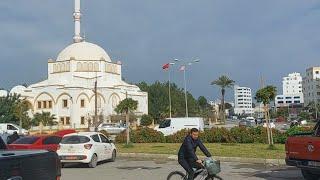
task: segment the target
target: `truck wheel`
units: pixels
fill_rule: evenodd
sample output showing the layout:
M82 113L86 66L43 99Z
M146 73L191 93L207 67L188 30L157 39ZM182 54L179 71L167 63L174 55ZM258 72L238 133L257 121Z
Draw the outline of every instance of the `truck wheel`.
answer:
M91 160L88 165L90 168L95 168L97 165L98 159L96 154L94 154L91 159Z
M303 176L306 180L319 180L320 178L318 175L314 174L311 172L307 170L302 169L301 171Z

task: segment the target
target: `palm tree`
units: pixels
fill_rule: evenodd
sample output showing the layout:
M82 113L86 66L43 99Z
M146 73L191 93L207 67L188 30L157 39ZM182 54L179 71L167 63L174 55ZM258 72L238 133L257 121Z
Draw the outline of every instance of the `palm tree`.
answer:
M269 145L273 145L274 144L273 141L272 128L270 131L270 126L269 121L270 117L268 104L269 106L270 102L274 100L277 92L276 87L272 86L266 86L265 88L259 89L256 93L255 99L259 102L261 102L264 104L265 114L267 122L267 127L268 141Z
M136 110L138 106L138 101L136 101L130 98L127 98L125 99L119 103L115 110L118 114L125 113L126 117L126 128L127 142L127 146L130 142L130 138L129 125L129 113Z
M56 119L55 115L50 113L51 112L46 112L42 111L42 113L37 113L35 114L33 119L32 121L34 125L40 125L41 122L44 126L51 126L57 124L57 122L53 120L55 120Z
M221 76L216 80L212 82L211 81L211 85L216 85L220 87L221 89L221 103L222 107L221 112L222 110L221 116L222 122L225 123L225 105L224 101L225 97L225 92L227 88L232 88L234 85L235 81L224 75Z

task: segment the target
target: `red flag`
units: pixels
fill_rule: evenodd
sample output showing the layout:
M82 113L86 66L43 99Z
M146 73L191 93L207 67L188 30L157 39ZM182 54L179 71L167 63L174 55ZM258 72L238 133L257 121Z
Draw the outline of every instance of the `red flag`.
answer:
M164 64L162 67L163 70L165 70L169 69L170 65L170 63L166 63L168 64Z

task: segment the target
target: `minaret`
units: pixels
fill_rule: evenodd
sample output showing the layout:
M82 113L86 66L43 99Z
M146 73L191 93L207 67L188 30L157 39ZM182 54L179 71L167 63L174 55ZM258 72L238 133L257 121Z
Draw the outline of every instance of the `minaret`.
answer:
M80 0L75 0L75 4L73 16L75 25L75 30L74 34L75 32L73 39L74 43L77 43L82 41L84 39L81 36L81 30L80 32L81 26L81 19L80 4Z

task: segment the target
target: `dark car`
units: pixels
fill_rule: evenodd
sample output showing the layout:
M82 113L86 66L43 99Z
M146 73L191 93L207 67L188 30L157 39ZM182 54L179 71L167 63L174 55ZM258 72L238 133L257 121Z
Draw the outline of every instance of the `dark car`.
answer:
M242 120L240 121L239 122L239 127L253 127L255 123L252 122L248 120Z
M3 180L59 180L61 176L61 164L58 155L54 152L50 152L42 150L36 151L18 151L0 150L0 179Z

